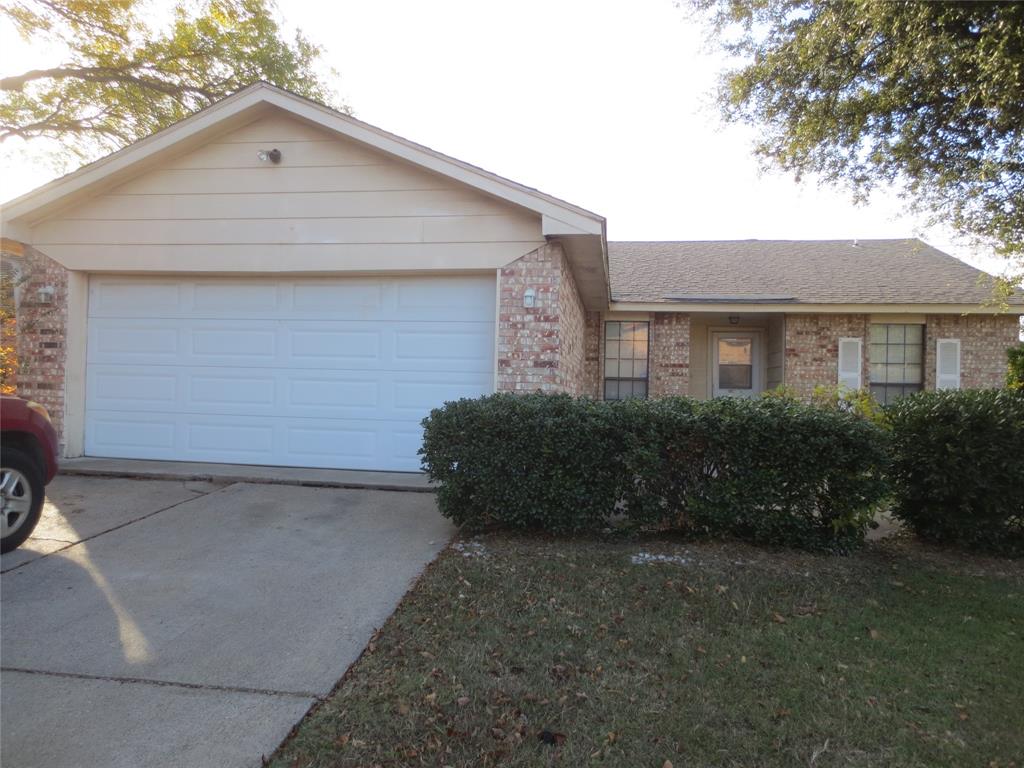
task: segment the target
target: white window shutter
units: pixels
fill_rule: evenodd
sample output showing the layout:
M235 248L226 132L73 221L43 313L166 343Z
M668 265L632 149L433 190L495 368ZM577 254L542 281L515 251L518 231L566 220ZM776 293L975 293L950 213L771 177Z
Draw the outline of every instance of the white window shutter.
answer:
M838 351L838 384L842 387L853 390L859 390L862 385L862 339L854 337L839 338Z
M936 343L936 389L940 390L947 389L960 389L961 352L959 339L938 339Z

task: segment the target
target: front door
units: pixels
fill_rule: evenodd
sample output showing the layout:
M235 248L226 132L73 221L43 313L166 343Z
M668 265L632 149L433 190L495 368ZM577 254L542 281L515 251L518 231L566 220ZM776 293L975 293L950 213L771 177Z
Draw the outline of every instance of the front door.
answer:
M712 357L713 396L754 397L763 390L763 382L761 372L761 338L758 332L713 332L712 337Z

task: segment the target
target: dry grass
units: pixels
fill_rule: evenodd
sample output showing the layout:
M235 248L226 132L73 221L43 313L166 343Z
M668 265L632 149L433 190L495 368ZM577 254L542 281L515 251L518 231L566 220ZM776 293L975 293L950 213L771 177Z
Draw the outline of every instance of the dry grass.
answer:
M835 558L771 551L733 544L690 544L661 540L633 542L542 540L492 534L449 548L416 585L331 698L313 712L274 757L273 766L666 766L973 766L1014 766L1024 753L1024 564L943 553L899 541L877 542L855 557ZM639 552L668 557L668 562L633 563Z

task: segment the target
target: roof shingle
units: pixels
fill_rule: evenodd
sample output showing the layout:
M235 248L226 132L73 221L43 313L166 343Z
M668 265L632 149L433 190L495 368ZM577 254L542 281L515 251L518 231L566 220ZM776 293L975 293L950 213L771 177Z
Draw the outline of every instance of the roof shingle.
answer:
M608 242L612 299L619 302L723 302L841 304L979 304L992 297L991 283L986 274L918 239L802 241L784 240L625 242ZM1019 294L1010 299L1012 304L1024 304L1024 298Z

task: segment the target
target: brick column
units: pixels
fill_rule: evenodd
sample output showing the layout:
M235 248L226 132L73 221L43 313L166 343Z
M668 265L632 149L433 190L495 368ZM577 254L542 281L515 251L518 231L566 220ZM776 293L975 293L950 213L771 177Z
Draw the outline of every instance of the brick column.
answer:
M500 271L498 347L498 391L525 392L566 392L577 395L584 392L584 310L562 247L556 243L549 243L506 266ZM534 291L534 306L525 306L524 297L528 290Z
M689 313L655 313L651 316L649 351L650 361L649 380L649 397L684 396L689 395L690 349L690 340L691 328Z
M4 240L2 244L4 268L13 272L16 309L18 369L16 379L16 395L37 401L46 407L62 442L65 401L65 366L66 358L65 335L67 319L67 270L41 252L10 240Z

